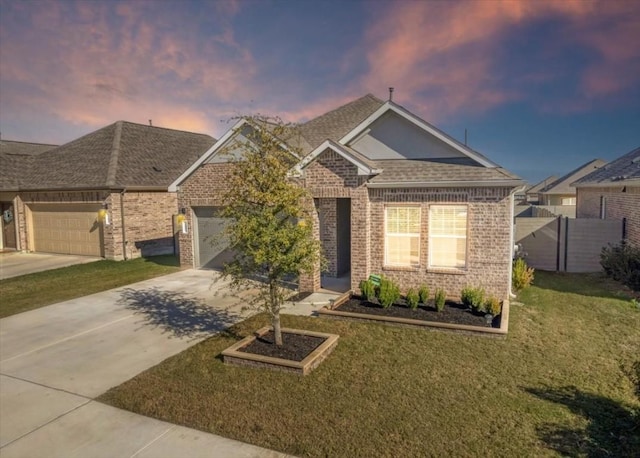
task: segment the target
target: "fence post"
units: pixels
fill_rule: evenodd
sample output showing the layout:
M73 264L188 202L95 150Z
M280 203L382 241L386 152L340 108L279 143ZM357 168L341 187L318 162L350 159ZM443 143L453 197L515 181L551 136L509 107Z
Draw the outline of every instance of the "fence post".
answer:
M567 272L568 261L568 253L569 231L569 217L565 217L565 233L564 254L564 271Z
M557 218L557 229L556 250L556 272L560 272L560 249L561 243L560 245L561 235L561 218L559 215Z

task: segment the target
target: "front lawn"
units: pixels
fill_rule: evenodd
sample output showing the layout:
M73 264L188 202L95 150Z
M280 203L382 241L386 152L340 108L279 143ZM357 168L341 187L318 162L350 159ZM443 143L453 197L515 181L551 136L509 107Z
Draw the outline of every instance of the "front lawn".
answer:
M45 271L7 279L0 281L0 318L59 302L103 291L174 272L179 270L177 259L173 256L157 256L149 258L143 258L127 261L118 261L104 260Z
M535 286L522 293L518 300L525 305L511 305L510 333L506 339L304 317L283 316L283 326L340 334L340 340L332 355L307 377L256 369L223 366L219 352L268 322L265 316L257 316L195 346L107 392L98 400L150 416L300 456L543 456L563 454L574 456L632 456L640 449L639 400L636 396L640 341L640 311L605 281L595 276L537 273Z

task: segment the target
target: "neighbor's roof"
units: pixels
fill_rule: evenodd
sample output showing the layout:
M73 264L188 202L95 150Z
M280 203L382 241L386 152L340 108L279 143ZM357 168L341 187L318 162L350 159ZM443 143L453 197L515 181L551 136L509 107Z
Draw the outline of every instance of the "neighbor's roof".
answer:
M55 145L6 140L0 140L0 189L15 189L19 186L20 174L31 169L35 157L56 147Z
M640 147L639 147L576 181L571 184L575 187L604 186L613 184L640 183Z
M392 185L407 187L423 185L460 186L477 186L481 183L485 186L508 186L522 184L522 180L517 176L500 167L485 167L469 158L452 158L448 159L414 160L375 160L377 167L383 171L368 181L368 187L388 187Z
M548 177L526 190L527 194L540 192L542 189L556 181L557 181L558 177L554 175Z
M606 162L600 159L595 159L584 164L568 173L544 188L539 192L543 194L575 194L575 190L571 186L572 183L579 179L604 166Z
M312 149L317 147L326 140L331 140L337 142L383 105L385 103L370 93L364 96L317 117L301 125L300 130ZM305 151L306 154L311 151Z
M27 156L34 156L50 150L56 147L58 145L25 142L6 140L0 140L0 154L5 154Z
M115 123L60 146L34 158L28 171L22 170L19 174L19 188L25 189L122 188L127 187L150 188L165 188L216 141L207 135L149 126L122 121Z

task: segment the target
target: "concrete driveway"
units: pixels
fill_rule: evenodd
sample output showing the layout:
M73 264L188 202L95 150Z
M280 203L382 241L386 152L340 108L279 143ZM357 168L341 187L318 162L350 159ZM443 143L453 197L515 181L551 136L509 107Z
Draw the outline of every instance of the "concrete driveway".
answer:
M95 257L63 255L38 253L2 252L0 255L0 280L37 272L49 270L72 265L93 262L103 259Z
M222 282L212 284L213 272L188 270L0 319L0 453L1 457L79 457L244 456L283 456L278 453L205 433L155 420L98 403L91 399L243 318L246 314L229 298L214 295L216 291L224 292L227 286Z

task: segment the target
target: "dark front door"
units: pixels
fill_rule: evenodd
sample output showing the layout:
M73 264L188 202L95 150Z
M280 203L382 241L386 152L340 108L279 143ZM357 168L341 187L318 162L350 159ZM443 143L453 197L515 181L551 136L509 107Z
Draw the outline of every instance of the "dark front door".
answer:
M3 244L3 248L16 249L17 247L16 241L15 220L15 214L13 202L2 202L1 205L2 230Z

